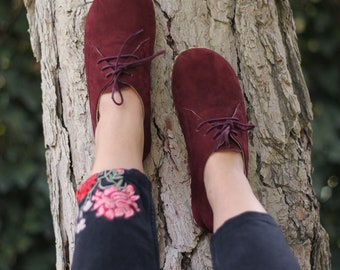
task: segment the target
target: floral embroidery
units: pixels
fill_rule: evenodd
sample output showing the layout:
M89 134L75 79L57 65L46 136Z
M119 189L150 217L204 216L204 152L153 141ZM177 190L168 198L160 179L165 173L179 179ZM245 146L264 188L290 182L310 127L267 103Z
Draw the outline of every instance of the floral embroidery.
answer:
M83 214L90 210L96 212L96 217L103 217L109 220L120 217L125 219L132 217L135 213L141 211L136 201L141 197L135 194L135 189L133 185L127 184L124 180L124 169L117 169L115 170L105 171L93 175L85 182L81 186L76 193L76 198L80 206L80 210L77 227L76 228L76 234L86 228L86 220Z
M76 198L79 204L84 198L89 192L95 184L96 183L96 179L98 174L94 174L83 183L77 191L76 194Z
M104 190L104 191L97 190L92 199L94 203L92 210L97 210L96 215L97 217L102 216L110 220L114 219L116 217L123 217L128 218L134 215L135 211L139 212L140 210L136 202L139 198L139 195L135 195L135 191L133 185L127 185L126 187L120 190L113 186Z
M83 229L85 229L86 226L85 222L86 222L85 218L82 218L78 221L76 229L76 233L80 233Z

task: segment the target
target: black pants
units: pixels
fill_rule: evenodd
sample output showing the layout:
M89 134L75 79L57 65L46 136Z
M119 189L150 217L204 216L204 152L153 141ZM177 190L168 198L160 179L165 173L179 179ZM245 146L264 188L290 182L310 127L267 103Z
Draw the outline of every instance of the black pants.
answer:
M138 269L145 270L159 270L159 258L154 208L151 193L151 184L147 177L137 170L116 169L99 173L92 176L77 190L77 196L80 212L76 232L75 247L72 270L95 270L99 269L130 270ZM300 269L285 240L279 228L271 216L262 213L248 212L231 219L221 226L211 239L211 250L214 270L262 269L289 270Z

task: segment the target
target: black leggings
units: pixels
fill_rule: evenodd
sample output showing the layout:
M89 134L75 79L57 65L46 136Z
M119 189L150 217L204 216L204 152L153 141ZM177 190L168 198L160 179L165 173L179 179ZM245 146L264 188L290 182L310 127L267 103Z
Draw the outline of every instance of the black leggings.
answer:
M99 269L130 270L140 269L145 270L160 270L155 213L151 193L151 184L147 177L137 170L116 169L99 173L92 176L78 189L76 196L79 203L79 217L76 231L75 248L71 270L95 270ZM262 269L289 270L300 269L279 228L271 216L262 213L246 212L225 222L211 238L211 250L214 270Z

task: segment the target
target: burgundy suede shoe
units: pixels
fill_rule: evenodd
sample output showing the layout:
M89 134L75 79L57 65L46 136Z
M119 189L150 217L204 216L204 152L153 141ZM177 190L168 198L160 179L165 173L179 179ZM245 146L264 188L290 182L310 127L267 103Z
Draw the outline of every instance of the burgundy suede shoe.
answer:
M84 48L86 73L92 123L94 133L96 128L99 117L98 110L98 104L100 96L104 93L112 93L113 102L117 105L121 105L124 101L121 90L126 86L132 87L140 96L144 106L144 159L149 152L151 143L150 124L150 78L151 60L164 52L153 54L155 35L155 17L153 4L152 0L94 0L87 17L85 28L85 43Z
M239 152L242 154L245 165L245 172L247 175L248 159L248 136L247 131L255 126L247 124L247 121L242 91L237 77L230 64L218 54L208 49L197 48L187 50L178 56L173 67L172 82L173 97L178 116L187 147L191 174L192 210L194 219L199 226L211 232L213 231L213 213L207 198L203 177L205 165L209 157L213 152L218 151L228 150Z

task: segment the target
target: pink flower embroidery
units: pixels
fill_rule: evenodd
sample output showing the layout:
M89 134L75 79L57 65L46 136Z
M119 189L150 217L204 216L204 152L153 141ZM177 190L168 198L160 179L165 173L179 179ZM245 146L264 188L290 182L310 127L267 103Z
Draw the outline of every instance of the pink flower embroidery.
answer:
M123 168L119 168L117 169L116 170L117 174L123 174L124 173L124 169Z
M128 218L134 215L135 211L139 212L140 210L136 202L140 197L139 195L135 195L135 190L132 185L128 185L122 189L118 189L114 186L109 187L102 191L98 189L94 195L93 194L92 200L94 203L92 210L97 210L96 215L98 217L102 216L110 220L112 220L117 217L121 217Z

